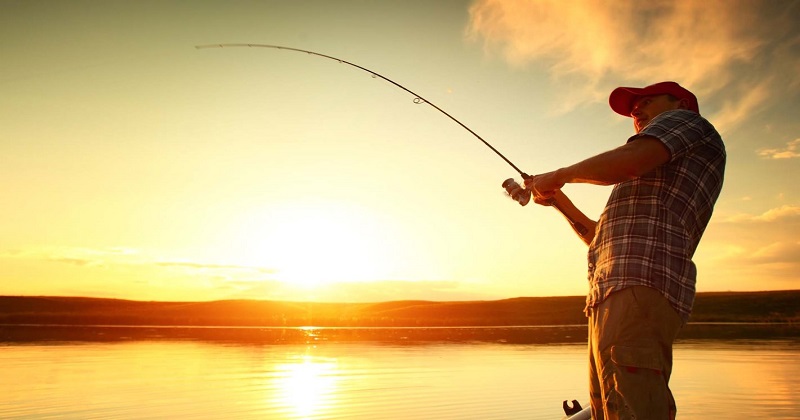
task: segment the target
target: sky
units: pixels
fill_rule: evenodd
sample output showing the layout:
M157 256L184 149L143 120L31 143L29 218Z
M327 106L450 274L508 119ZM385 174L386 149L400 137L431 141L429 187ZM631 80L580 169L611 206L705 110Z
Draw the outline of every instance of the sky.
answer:
M696 256L699 292L798 289L800 265L800 2L767 0L639 1L386 0L252 1L0 0L0 294L85 296L167 301L238 299L363 302L408 299L439 300L488 300L527 296L585 295L586 291L586 248L554 209L532 205L522 207L503 194L502 181L520 175L469 132L411 94L346 64L302 53L262 48L194 48L198 45L229 43L271 44L314 51L349 61L396 81L457 118L529 174L548 172L621 145L634 133L632 121L609 110L608 95L616 86L641 86L674 79L698 95L701 113L722 133L728 155L725 185ZM563 190L591 219L598 219L612 187L568 184Z

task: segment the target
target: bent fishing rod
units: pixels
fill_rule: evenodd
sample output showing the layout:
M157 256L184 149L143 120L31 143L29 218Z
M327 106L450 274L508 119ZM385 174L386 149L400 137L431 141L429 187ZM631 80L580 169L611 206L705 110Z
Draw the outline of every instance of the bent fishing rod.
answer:
M236 43L224 43L220 44L199 45L194 48L199 49L239 47L252 48L265 48L298 52L324 58L348 65L368 73L374 78L379 78L405 91L414 97L413 102L417 104L426 103L446 116L466 130L479 140L507 163L525 179L529 179L532 177L521 170L487 141L460 121L433 103L402 85L372 70L349 61L321 53L297 48L266 44ZM530 202L532 191L521 187L515 180L511 178L504 181L502 186L510 197L523 206ZM586 234L588 229L568 215L558 204L554 198L547 203L556 208L580 235Z

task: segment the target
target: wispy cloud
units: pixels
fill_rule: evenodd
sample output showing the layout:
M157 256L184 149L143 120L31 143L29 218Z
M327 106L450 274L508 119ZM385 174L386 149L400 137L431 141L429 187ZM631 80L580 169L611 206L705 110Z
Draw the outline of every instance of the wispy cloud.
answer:
M236 278L240 280L248 279L248 275L256 275L273 274L277 270L267 267L244 265L201 262L173 259L165 259L148 255L138 250L127 248L95 248L73 247L37 247L21 250L0 252L0 258L39 260L66 264L83 267L108 268L130 266L141 266L181 270L189 274L202 274L219 278Z
M757 264L770 264L781 263L797 265L800 260L800 242L780 242L767 245L756 250L747 258L749 262Z
M348 281L323 282L318 284L295 283L278 279L280 272L272 267L199 261L150 255L147 251L125 248L46 247L34 247L25 249L0 252L0 259L33 260L74 266L84 269L121 270L137 272L147 276L142 281L153 281L153 276L158 277L166 273L170 281L189 281L195 286L204 289L209 295L218 298L247 298L281 300L337 301L370 302L404 299L449 300L464 300L498 298L484 293L478 293L458 281L434 280L406 281L402 280ZM143 286L155 290L170 286L166 283L157 281ZM91 294L90 290L76 290L75 294Z
M748 277L755 281L749 286L750 290L759 288L760 281L767 279L785 287L795 287L796 274L800 267L800 243L797 239L796 234L800 228L800 206L785 205L757 214L739 214L714 221L709 228L709 237L704 245L706 254L712 256L710 260L715 267L713 271L717 276L736 278L739 282L746 282ZM743 283L740 287L749 287Z
M786 74L795 75L800 62L796 54L775 54L793 50L798 42L796 23L797 13L792 4L775 2L714 0L681 2L662 0L643 2L628 0L609 2L598 0L561 1L557 0L476 0L469 9L470 19L466 34L470 40L482 41L488 54L500 53L512 66L524 66L533 62L546 63L553 79L565 86L564 111L587 101L604 101L612 88L621 84L637 85L663 80L675 80L692 89L701 99L701 112L704 100L724 91L726 98L732 98L714 118L725 123L724 128L739 124L743 118L760 109L771 95L798 86L794 76L771 76Z
M138 251L133 249L125 248L103 248L103 249L79 247L33 247L31 248L16 250L8 250L0 253L0 258L24 259L43 260L62 263L79 266L98 267L104 267L113 264L126 263L130 263L139 259Z
M277 270L271 268L254 266L241 265L223 264L205 263L182 261L160 261L153 264L161 267L182 268L196 270L211 270L234 271L250 272L269 273L275 273Z
M750 214L740 214L732 216L720 221L720 223L742 223L746 224L759 223L790 223L788 222L800 223L800 206L786 205L780 207L768 210L761 214L754 215Z
M764 105L773 93L774 85L769 78L753 85L748 85L745 90L744 86L734 87L730 87L731 91L738 90L744 90L739 92L735 92L722 102L720 110L712 117L713 123L724 134L743 122L754 112Z
M765 158L770 159L789 159L796 158L800 157L800 138L799 138L792 141L788 142L784 148L770 149L761 149L757 151L758 155Z

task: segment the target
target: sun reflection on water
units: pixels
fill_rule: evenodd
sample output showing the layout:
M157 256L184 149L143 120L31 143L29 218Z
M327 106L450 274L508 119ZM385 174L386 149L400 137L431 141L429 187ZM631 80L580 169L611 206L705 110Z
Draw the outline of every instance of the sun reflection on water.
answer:
M305 419L316 418L332 410L335 405L338 377L337 373L338 367L335 359L321 358L306 354L297 357L296 361L275 366L276 374L277 403L285 407L287 411L293 414L292 418Z

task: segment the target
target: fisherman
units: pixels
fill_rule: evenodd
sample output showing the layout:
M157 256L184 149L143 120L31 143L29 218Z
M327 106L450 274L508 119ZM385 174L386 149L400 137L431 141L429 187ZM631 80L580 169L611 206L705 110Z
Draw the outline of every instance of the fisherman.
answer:
M525 181L525 186L533 192L534 201L542 205L558 205L568 217L589 228L585 234L577 233L588 246L588 279L590 288L585 309L589 321L590 397L593 419L674 419L677 406L669 387L672 364L672 345L678 333L690 316L695 296L696 268L692 258L710 218L723 183L726 154L719 132L700 114L696 95L674 82L666 81L642 88L620 87L612 91L609 100L612 111L632 119L636 133L622 146L566 167L537 175ZM566 183L584 183L615 186L598 221L593 221L574 206L561 189Z

